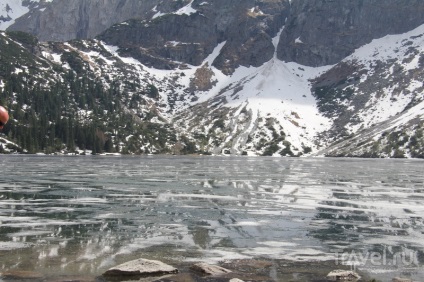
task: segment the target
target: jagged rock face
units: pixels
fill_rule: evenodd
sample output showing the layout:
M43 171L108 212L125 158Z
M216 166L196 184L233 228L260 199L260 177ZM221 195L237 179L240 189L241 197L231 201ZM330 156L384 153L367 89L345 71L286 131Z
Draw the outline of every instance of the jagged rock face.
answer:
M177 15L171 14L153 20L152 22L132 20L114 27L102 34L99 38L112 45L119 46L123 52L141 60L144 64L163 69L176 64L172 61L182 62L194 65L199 65L208 54L211 53L218 40L216 31L210 28L212 22L208 19L200 14L186 15Z
M356 48L388 34L396 34L408 31L418 26L424 22L424 2L419 0L404 1L400 0L359 0L355 1L347 0L297 0L292 2L292 11L288 19L278 47L278 58L285 61L291 61L310 66L319 66L335 64L353 52Z
M424 22L424 2L419 0L404 1L400 0L360 0L356 1L346 0L295 0L291 1L287 0L236 0L232 1L220 0L183 0L179 1L169 0L123 0L117 1L95 0L57 0L45 4L45 9L37 9L18 19L9 29L25 31L37 36L42 41L64 41L74 39L93 38L114 24L133 19L149 21L147 28L146 23L133 24L127 28L122 27L109 30L104 38L117 45L127 48L126 52L149 65L164 69L175 68L180 65L174 61L196 65L200 64L219 42L227 41L220 55L213 64L226 74L230 74L239 66L259 66L273 57L274 49L271 38L285 25L278 48L278 58L284 61L294 61L303 65L316 66L335 64L358 48L374 39L385 35L405 32L414 28ZM170 14L189 4L197 13L190 15ZM169 40L184 43L165 46Z
M289 1L277 1L270 0L266 1L243 1L235 6L233 12L237 14L237 21L227 27L227 31L225 36L226 44L222 50L220 55L214 63L215 66L226 74L231 74L238 66L253 66L257 67L270 60L275 52L275 48L272 43L272 37L276 36L279 30L283 27L285 20L290 12L290 6Z
M163 0L158 2L157 0L145 0L141 1L127 0L114 1L100 0L56 0L48 4L45 9L37 10L32 11L23 17L16 20L14 24L7 29L25 31L37 36L42 41L64 41L74 39L79 39L92 38L114 24L133 18L139 18L143 19L153 15L152 9L156 6L160 6L164 10L171 10L179 7L185 3L181 1Z
M271 41L282 27L291 10L289 0L212 0L208 1L198 0L175 1L171 0L148 0L144 1L132 0L111 1L99 0L55 0L43 9L34 10L19 19L7 30L16 30L25 31L37 36L42 41L61 41L92 38L104 32L99 38L120 47L122 54L134 57L147 65L162 69L174 69L183 64L200 65L219 42L227 42L220 55L213 64L227 74L232 73L238 66L260 66L271 58L276 50ZM188 13L177 11L188 5L194 10ZM111 25L126 22L108 29Z
M194 65L200 65L207 56L211 53L218 43L226 41L226 45L213 65L222 70L227 74L231 73L239 66L259 66L272 58L275 50L272 41L272 37L276 36L289 12L289 2L285 0L270 0L266 1L242 0L232 1L218 0L206 2L200 0L196 0L191 3L191 8L195 10L192 14L184 14L172 13L160 16L149 21L131 21L115 26L98 37L110 44L120 46L122 54L127 54L137 58L145 64L162 69L175 68L179 62ZM158 8L159 12L164 13Z

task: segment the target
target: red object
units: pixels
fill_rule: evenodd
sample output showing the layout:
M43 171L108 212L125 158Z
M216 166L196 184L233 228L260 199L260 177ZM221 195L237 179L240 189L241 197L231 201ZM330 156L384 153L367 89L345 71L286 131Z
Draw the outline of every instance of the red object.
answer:
M7 111L4 107L0 106L0 129L2 129L6 123L7 123L9 119L9 115Z

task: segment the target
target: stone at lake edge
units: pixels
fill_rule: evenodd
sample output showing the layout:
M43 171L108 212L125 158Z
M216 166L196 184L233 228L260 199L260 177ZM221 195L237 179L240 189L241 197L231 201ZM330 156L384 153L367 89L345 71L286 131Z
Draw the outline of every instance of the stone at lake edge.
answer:
M244 282L244 281L237 278L234 278L229 281L230 282Z
M413 282L411 279L405 278L396 277L392 279L392 282Z
M205 263L198 263L191 266L190 269L206 274L214 276L215 275L220 275L225 274L233 272L232 271L222 267L214 265L210 265Z
M41 280L44 278L43 274L35 272L29 271L16 271L10 270L12 271L0 272L0 279L20 280L26 280L31 281L29 280L36 281Z
M119 265L109 269L102 275L107 276L117 276L121 275L130 276L145 276L154 275L171 274L178 273L178 269L174 268L174 267L161 262L154 260L139 259L131 261Z
M338 269L340 270L334 270L330 272L327 276L327 280L328 279L331 281L356 281L360 279L361 277L357 273L353 271L342 270Z

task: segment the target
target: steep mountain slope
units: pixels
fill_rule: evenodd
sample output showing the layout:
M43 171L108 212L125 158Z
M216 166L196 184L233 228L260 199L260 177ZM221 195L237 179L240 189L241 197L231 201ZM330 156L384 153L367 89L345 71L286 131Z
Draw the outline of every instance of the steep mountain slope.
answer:
M164 0L159 2L155 0L151 0L135 1L131 0L113 1L91 0L53 0L42 9L32 9L14 22L7 30L17 30L31 33L43 41L64 41L74 39L92 38L112 25L133 18L149 18L155 14L151 10L157 5L161 7L165 10L172 10L180 8L183 4L178 1Z
M239 66L259 66L273 58L274 48L272 40L282 27L290 9L289 1L285 0L262 1L246 0L236 0L232 1L218 0L207 2L206 1L187 1L188 4L181 9L171 13L162 13L155 15L152 20L131 20L114 26L103 33L98 38L111 45L118 46L122 55L131 56L139 60L146 65L161 69L169 69L184 68L186 64L199 66L214 49L218 43L226 42L218 56L211 64L226 74L230 74Z
M206 92L199 92L194 95L192 106L179 112L177 116L178 127L197 136L201 141L203 146L214 153L251 154L271 155L276 154L287 156L300 155L308 152L317 146L314 141L317 133L330 126L328 120L320 115L310 91L309 79L315 77L325 69L304 67L294 63L285 63L278 60L274 56L271 60L259 67L238 67L233 74L227 76L214 67L210 68L211 72L215 75L217 82L213 88ZM278 44L278 34L273 43Z
M313 90L321 110L328 117L333 119L333 127L324 135L335 141L344 138L350 139L325 151L326 155L335 155L395 157L423 157L424 149L423 136L424 92L424 25L404 34L387 36L376 40L356 50L355 53L345 59L314 81Z
M96 67L82 50L88 51L89 54L96 54L101 64L107 64L111 55L95 42L73 42L74 46L69 43L38 43L36 38L22 32L0 33L0 90L1 104L9 108L10 120L2 132L7 140L15 142L18 146L3 139L4 146L0 144L0 150L5 152L24 151L32 153L40 152L49 153L61 152L126 153L164 153L171 152L171 147L176 141L175 133L160 117L160 113L156 110L157 88L150 83L130 82L131 73L137 73L137 69L131 69L121 61L114 62L122 72L114 71L114 77L108 77L107 68L103 70Z
M278 48L278 58L285 61L292 61L309 66L319 66L336 64L362 45L370 43L374 39L391 34L400 34L411 30L424 23L424 2L419 0L387 0L383 1L377 0L293 0L291 13L286 23Z

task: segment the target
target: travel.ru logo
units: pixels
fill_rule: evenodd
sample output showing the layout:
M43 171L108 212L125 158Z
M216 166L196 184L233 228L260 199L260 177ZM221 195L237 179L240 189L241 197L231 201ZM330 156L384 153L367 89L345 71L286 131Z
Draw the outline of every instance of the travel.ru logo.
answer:
M392 252L385 249L382 251L370 251L364 252L352 250L349 251L341 249L331 250L335 255L335 261L336 265L349 265L356 269L356 267L365 266L383 267L398 268L406 268L411 269L420 267L418 256L418 251L414 251L410 250L398 252Z

